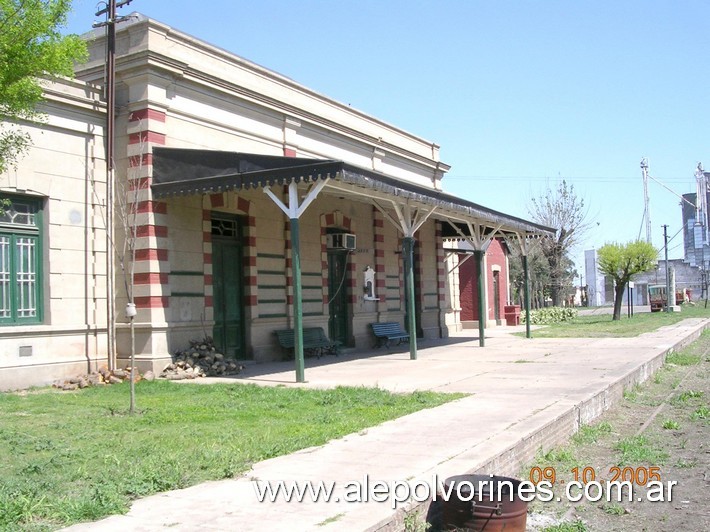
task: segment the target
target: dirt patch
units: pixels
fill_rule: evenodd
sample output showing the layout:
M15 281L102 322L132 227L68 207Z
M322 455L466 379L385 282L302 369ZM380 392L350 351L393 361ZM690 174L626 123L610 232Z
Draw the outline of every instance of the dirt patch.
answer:
M698 341L682 351L671 355L668 363L646 383L626 391L622 402L610 410L593 425L581 429L567 446L540 455L535 462L523 470L520 477L534 480L555 478L553 499L549 502L533 502L529 504L528 530L551 532L578 531L710 531L710 500L707 495L710 484L710 334L704 334ZM602 494L600 501L592 502L577 489L571 489L572 494L582 498L577 504L568 501L565 492L575 477L580 481L596 481L602 485L602 492L587 482L593 499ZM621 500L606 501L606 482L612 480L629 480L633 488L630 501L626 489ZM660 480L664 491L648 489L657 487L651 480ZM647 500L653 496L655 503Z

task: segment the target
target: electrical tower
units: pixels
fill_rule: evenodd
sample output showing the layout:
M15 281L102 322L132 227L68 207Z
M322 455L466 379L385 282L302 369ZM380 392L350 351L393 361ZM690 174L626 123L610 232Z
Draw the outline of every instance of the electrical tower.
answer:
M649 168L647 158L643 157L640 164L642 173L644 194L644 217L646 228L646 239L647 243L652 244L652 242L650 212L648 185L648 170Z

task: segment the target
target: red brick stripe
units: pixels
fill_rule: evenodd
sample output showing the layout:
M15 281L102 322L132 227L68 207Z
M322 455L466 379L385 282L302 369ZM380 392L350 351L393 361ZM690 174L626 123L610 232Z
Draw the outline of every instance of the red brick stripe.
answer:
M167 214L167 203L149 200L150 201L146 201L138 202L137 207L137 213L146 213Z
M217 194L214 194L210 195L210 201L211 207L215 208L218 207L223 207L225 203L224 202L224 195L221 193Z
M169 298L166 296L142 296L134 298L134 302L137 308L168 308L169 304Z
M247 200L240 196L237 199L237 209L243 213L248 215L251 204L251 202Z
M145 273L138 273L134 274L134 283L138 285L155 284L161 284L165 285L169 284L168 275L167 273L158 273L149 272Z
M137 261L148 261L152 260L161 261L168 261L168 251L165 249L143 248L145 249L137 249L135 255Z
M152 157L153 159L152 153L143 153L145 154L131 156L128 158L129 166L133 168L143 166L148 166L152 165Z
M149 237L151 236L164 238L168 236L168 230L167 226L145 225L136 227L136 237Z
M145 108L147 109L136 110L129 114L129 121L134 122L142 120L155 120L161 122L165 122L166 118L166 113L153 109Z

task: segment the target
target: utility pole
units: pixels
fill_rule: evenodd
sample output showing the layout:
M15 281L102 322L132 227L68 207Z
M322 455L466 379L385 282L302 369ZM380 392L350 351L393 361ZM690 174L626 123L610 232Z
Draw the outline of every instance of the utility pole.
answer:
M642 172L644 195L644 214L646 229L646 242L652 245L650 212L650 205L648 189L648 172L649 168L647 158L643 157L640 164Z
M671 288L670 283L669 261L668 258L668 248L667 225L663 225L664 233L665 264L666 288L666 312L669 313L671 312L671 295L673 298L673 304L675 304L675 294L670 293Z
M116 9L128 4L133 0L108 0L104 8L96 12L94 16L106 15L106 22L94 23L93 27L107 27L107 40L105 80L105 96L107 108L106 117L105 145L106 149L106 229L107 250L114 250L114 187L115 159L114 155L115 135L115 61L116 45L115 41L116 31L115 27L117 23L124 21L126 17L116 18ZM112 254L107 253L107 346L109 366L113 370L116 365L115 313L115 297L114 258ZM133 384L133 374L130 380Z

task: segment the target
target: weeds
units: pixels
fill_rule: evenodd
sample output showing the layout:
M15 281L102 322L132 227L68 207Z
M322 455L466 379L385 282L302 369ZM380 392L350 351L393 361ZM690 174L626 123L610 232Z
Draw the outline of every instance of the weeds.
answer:
M664 451L651 444L650 440L645 436L641 435L639 436L634 436L623 439L616 444L615 449L620 452L619 460L617 465L625 465L645 463L649 463L655 465L659 465L663 464L669 455Z
M691 468L696 466L699 460L695 459L687 460L687 461L683 459L678 459L674 465L677 468L683 469L686 468Z
M695 410L691 415L691 419L694 420L702 419L703 420L710 418L710 410L707 406L703 406Z
M614 515L618 516L623 515L627 512L625 510L619 503L610 503L602 505L602 509L606 514L610 515Z
M341 512L333 516L327 518L320 522L315 525L317 526L325 526L332 523L336 522L342 518L346 514Z
M539 453L537 460L537 463L542 463L546 464L551 463L558 463L564 466L571 468L578 464L578 460L573 451L567 447L561 447L552 449L545 453Z
M665 419L662 424L662 428L668 430L678 430L680 429L680 425L677 421L669 419Z
M690 399L694 399L699 398L703 396L703 391L697 391L689 390L683 392L676 396L671 399L670 403L675 406L683 406L688 403Z
M701 360L701 355L696 355L691 353L686 350L675 352L668 355L665 360L666 364L671 364L679 366L689 366L698 364Z
M411 513L407 513L404 517L403 522L405 532L425 532L429 530L433 526L429 523L427 523L419 511L415 511Z
M542 532L588 532L587 528L581 520L579 520L572 522L568 522L562 523L544 528Z
M606 422L602 422L596 425L588 425L582 426L576 434L572 436L572 441L577 445L581 445L595 443L602 437L611 433L612 427L610 423Z
M640 384L635 384L630 388L624 389L623 395L624 399L629 402L637 402L638 396L640 389Z

